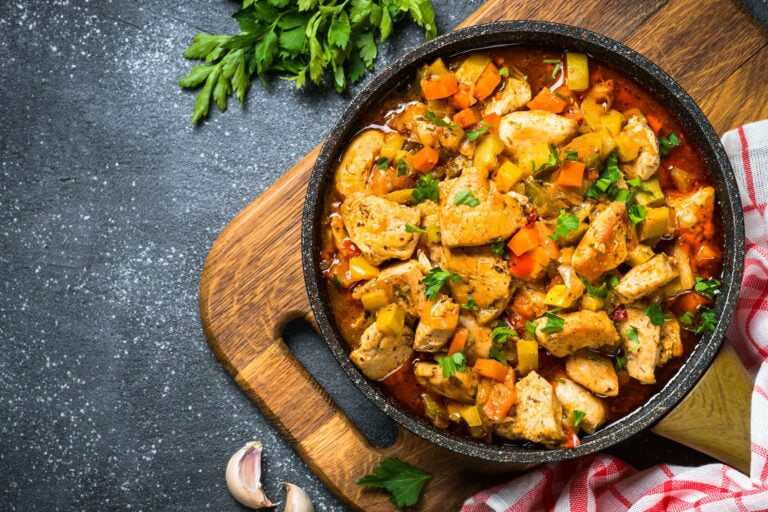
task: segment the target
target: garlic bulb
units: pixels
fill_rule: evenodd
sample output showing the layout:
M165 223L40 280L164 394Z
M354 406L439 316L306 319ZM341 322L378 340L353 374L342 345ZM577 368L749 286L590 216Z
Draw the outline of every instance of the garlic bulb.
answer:
M255 509L275 506L267 497L260 482L261 474L261 466L262 444L258 441L251 441L231 456L226 469L226 480L230 492L237 501L247 507Z
M284 512L314 512L314 507L309 496L302 488L290 483L283 483L286 490L286 504Z

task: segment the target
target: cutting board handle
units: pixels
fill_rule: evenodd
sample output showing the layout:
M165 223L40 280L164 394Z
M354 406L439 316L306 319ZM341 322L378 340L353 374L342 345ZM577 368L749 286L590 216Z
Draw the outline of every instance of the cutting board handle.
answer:
M729 343L725 342L713 363L701 379L679 404L652 428L653 432L707 454L732 466L744 473L749 475L751 451L750 423L751 411L752 378Z
M473 492L508 479L517 467L484 462L463 457L429 443L400 428L394 445L383 449L373 447L305 369L281 338L282 329L291 319L308 316L310 310L301 269L300 246L300 212L313 153L275 183L270 191L246 207L223 231L213 245L203 269L200 287L200 308L203 327L212 350L238 384L280 430L316 474L352 508L368 511L397 510L380 490L362 488L354 483L386 457L397 457L434 475L420 501L424 510L455 510Z

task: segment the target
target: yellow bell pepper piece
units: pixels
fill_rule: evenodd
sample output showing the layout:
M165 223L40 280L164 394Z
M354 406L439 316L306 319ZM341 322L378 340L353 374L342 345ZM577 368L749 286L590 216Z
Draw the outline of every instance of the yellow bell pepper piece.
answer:
M379 273L379 268L371 264L361 256L355 256L349 260L350 283L362 280L368 280L376 277Z
M471 405L473 406L468 406L461 409L460 413L462 417L466 422L468 426L473 427L477 427L482 426L482 419L481 419L478 407L475 405Z
M384 198L397 203L402 204L408 204L412 203L413 199L412 194L414 189L406 189L396 190L388 193L383 196Z
M634 160L639 155L640 144L635 138L628 135L624 132L620 132L615 138L618 156L622 162L628 162Z
M389 297L385 290L373 290L362 295L361 300L364 308L368 311L375 311L385 306L389 303Z
M538 369L538 342L531 340L527 340L521 339L516 342L518 361L518 372L522 375Z
M439 214L429 214L424 219L424 224L427 238L430 243L440 243L441 239L441 235L439 218Z
M402 308L396 304L391 304L378 311L376 322L377 328L383 333L389 335L396 335L400 333L404 326L405 318L405 314Z
M582 298L581 307L586 310L597 311L602 310L605 304L604 300L598 297L592 296L586 293Z
M486 170L492 170L498 166L498 155L504 150L505 146L504 142L498 137L492 134L490 134L483 137L477 145L474 155L473 164L477 169ZM549 149L547 146L547 156L549 153Z
M628 261L632 266L636 266L641 264L649 260L655 256L654 252L651 248L647 246L639 243L636 247L631 250L628 256Z
M380 152L380 156L386 158L391 161L396 169L396 159L397 155L403 146L406 138L396 132L390 132L385 135L385 142Z
M589 88L589 72L587 55L581 53L571 52L566 52L566 86L573 91L583 91Z
M506 161L498 170L495 179L498 190L505 193L511 190L513 186L522 180L527 174L519 167L510 161Z
M566 285L562 284L558 284L549 289L544 300L545 304L562 308L570 307L574 301Z

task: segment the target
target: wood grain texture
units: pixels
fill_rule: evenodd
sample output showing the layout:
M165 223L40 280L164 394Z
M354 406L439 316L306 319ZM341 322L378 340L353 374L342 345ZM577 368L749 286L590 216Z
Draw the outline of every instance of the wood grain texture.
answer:
M306 185L319 145L262 195L237 215L215 241L204 266L200 288L201 320L212 350L248 395L277 426L322 480L351 507L367 511L395 510L382 492L360 488L353 483L385 457L396 456L434 474L418 507L422 510L454 510L472 492L503 480L520 468L477 461L450 453L401 430L394 445L385 449L373 449L296 359L281 339L282 327L293 318L310 315L301 269L300 246L300 219ZM656 62L682 83L702 107L718 131L768 116L768 96L765 92L768 66L768 37L735 3L727 0L681 1L646 0L638 2L586 0L575 10L571 2L538 0L522 2L491 0L465 21L462 26L498 20L533 19L567 23L594 30L626 43ZM721 430L711 428L711 417L704 423L697 416L704 405L712 415L724 410L732 428L740 428L749 413L743 393L750 385L736 358L721 352L709 373L683 403L656 427L659 433L743 467L749 435L733 436L734 446L713 444L712 433L719 438ZM733 409L718 409L712 397L726 396L720 387L728 383L735 403ZM694 427L704 425L709 437ZM278 246L280 258L271 257ZM730 377L724 379L718 375L727 371ZM730 384L737 378L742 379L737 386Z

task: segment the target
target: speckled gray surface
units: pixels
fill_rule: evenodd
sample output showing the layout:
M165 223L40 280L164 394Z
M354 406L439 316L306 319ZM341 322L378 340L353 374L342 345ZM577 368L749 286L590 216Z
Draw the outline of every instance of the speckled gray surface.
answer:
M195 0L18 2L4 2L0 18L0 114L0 344L0 509L17 511L53 510L241 510L228 493L222 475L228 455L250 438L262 439L266 445L266 487L271 498L282 499L279 481L291 481L308 489L320 511L345 510L240 391L208 350L197 317L197 288L201 264L216 235L236 213L321 140L348 97L323 89L296 94L291 83L275 80L270 88L253 87L246 111L235 105L197 130L188 123L193 95L180 91L174 82L191 66L180 54L198 30L232 31L235 2ZM301 359L370 436L382 444L393 437L393 426L352 387L320 340L296 323L285 334ZM611 451L641 466L663 460L685 464L706 460L647 433ZM439 0L438 23L442 32L451 28L481 4L480 0ZM378 68L421 42L421 32L411 26L382 49Z

